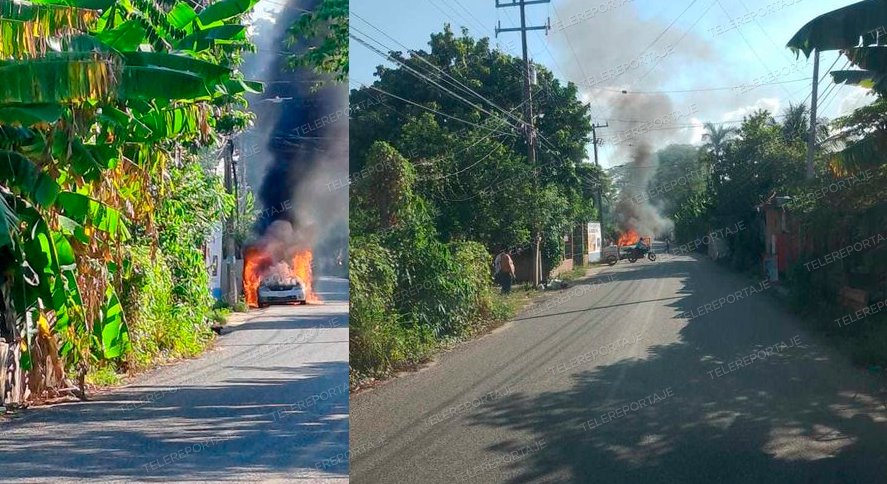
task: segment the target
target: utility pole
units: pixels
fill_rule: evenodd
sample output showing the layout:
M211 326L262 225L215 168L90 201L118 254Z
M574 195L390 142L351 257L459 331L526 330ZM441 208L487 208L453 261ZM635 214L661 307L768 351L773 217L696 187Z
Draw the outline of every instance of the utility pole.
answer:
M598 197L598 203L601 235L603 244L604 230L604 212L602 200L602 180L599 178L597 191ZM607 123L602 125L598 124L592 124L593 144L594 159L597 167L600 168L598 157L598 145L600 141L596 135L596 130L600 128L606 128L610 125Z
M550 28L550 19L544 26L527 26L525 7L529 5L550 3L551 0L513 0L509 2L505 0L496 0L496 8L520 7L521 27L502 28L500 23L495 30L496 37L502 32L520 32L522 41L522 55L525 68L523 81L524 101L524 127L528 150L528 163L535 168L536 162L536 136L533 117L531 83L532 69L528 55L527 32L534 30L543 30L547 32ZM536 221L534 238L534 270L533 274L534 288L541 284L542 270L541 245L542 237L538 221ZM535 216L538 220L538 209Z
M814 154L816 146L817 111L819 76L819 67L820 53L817 48L814 52L814 70L813 77L812 96L810 118L810 131L808 137L808 148L807 159L806 176L807 180L812 180L815 174L814 169Z
M231 213L226 218L223 233L223 256L226 274L227 283L226 292L226 302L232 307L238 300L238 291L235 264L236 260L235 255L235 242L234 238L235 224L235 219L236 213ZM234 150L234 145L233 140L228 139L223 150L224 168L224 180L227 193L235 193L234 182L234 162L233 158Z

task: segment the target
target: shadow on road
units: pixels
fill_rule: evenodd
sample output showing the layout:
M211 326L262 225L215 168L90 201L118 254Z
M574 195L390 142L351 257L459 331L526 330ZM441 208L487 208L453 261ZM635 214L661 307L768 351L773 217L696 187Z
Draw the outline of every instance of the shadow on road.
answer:
M577 373L569 390L530 396L521 392L485 405L469 418L470 425L515 430L534 436L526 441L500 441L488 449L497 452L515 451L543 438L546 446L490 473L508 473L511 482L539 482L553 475L571 475L574 482L638 483L737 482L884 482L887 477L887 415L869 380L858 375L842 358L816 347L766 295L757 294L737 303L687 321L677 343L648 347L647 354L641 359L627 359ZM688 311L750 284L741 278L716 267L699 268L713 263L687 257L660 263L651 263L616 272L617 280L680 277L683 286L678 299L668 304L680 312ZM802 343L715 378L710 372L748 354L785 341L800 334ZM675 395L585 431L581 425L620 407L668 389Z
M11 422L5 426L0 451L3 457L0 472L4 479L108 479L173 481L182 479L216 481L230 479L232 474L282 472L295 476L319 468L334 475L347 476L349 468L344 460L323 462L347 451L347 412L347 363L331 362L292 368L261 368L270 374L264 378L233 378L220 385L195 385L169 388L133 387L117 392L107 401L70 404L41 412L39 433L18 431L29 422ZM276 410L286 410L284 418L275 417Z

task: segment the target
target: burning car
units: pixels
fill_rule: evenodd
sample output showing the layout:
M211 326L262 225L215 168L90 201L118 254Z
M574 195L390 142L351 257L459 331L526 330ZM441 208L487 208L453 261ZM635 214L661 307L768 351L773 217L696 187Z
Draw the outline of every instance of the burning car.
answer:
M286 244L273 244L266 239L247 247L244 252L243 287L246 302L251 307L263 307L276 302L297 302L301 304L322 302L313 288L313 255L310 249L297 249Z
M615 265L619 260L628 259L631 264L646 256L650 261L656 261L656 255L652 250L652 237L640 237L635 230L629 230L622 234L615 245L604 247L602 251L602 259L610 266ZM639 250L634 247L640 239L648 247L644 250Z
M302 283L298 278L288 278L270 277L262 280L258 287L257 296L257 303L260 308L265 307L273 303L292 303L307 304L306 292Z

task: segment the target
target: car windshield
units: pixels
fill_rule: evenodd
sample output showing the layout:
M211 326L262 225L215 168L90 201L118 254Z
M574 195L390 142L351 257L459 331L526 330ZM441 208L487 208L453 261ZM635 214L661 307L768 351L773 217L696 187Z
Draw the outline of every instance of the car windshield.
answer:
M262 285L266 286L275 287L300 288L301 284L299 280L295 278L287 278L273 277L262 281Z

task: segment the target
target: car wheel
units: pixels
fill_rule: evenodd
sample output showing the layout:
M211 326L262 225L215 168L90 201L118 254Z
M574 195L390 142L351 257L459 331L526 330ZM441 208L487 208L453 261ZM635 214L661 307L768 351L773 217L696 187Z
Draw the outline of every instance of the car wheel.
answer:
M617 257L613 255L609 255L606 259L607 264L611 266L615 265L618 261L618 259Z
M649 255L647 256L650 261L655 261L656 259L656 254L655 254L651 252L647 254Z

